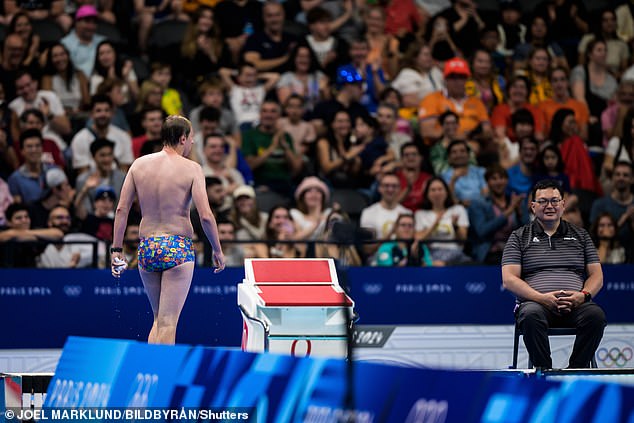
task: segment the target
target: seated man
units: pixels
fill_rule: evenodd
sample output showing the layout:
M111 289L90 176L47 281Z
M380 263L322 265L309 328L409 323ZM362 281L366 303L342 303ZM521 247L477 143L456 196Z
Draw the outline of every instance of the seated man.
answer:
M5 263L9 263L11 267L35 267L36 263L36 258L43 250L43 241L55 241L63 238L63 233L60 229L51 227L43 229L31 229L31 221L27 205L19 203L14 203L9 206L5 212L7 223L7 228L0 231L0 262Z
M93 212L87 215L82 223L80 231L93 236L100 240L107 242L112 242L115 206L117 199L116 194L113 188L108 186L100 186L95 191L95 196L93 202Z
M360 227L369 231L373 234L373 238L377 240L384 240L388 239L393 229L395 223L399 215L404 214L411 214L412 212L399 203L400 185L399 177L394 173L385 173L379 177L378 191L381 197L379 201L363 209L360 218ZM372 263L375 260L373 256L379 247L378 243L372 244L364 244L364 251L366 255L371 256L368 262Z
M96 169L96 165L91 154L90 147L93 142L99 138L108 139L114 143L114 156L117 164L121 171L126 172L134 159L132 148L132 141L128 133L118 128L112 124L112 101L108 96L97 94L91 97L91 107L90 118L93 123L82 129L74 135L71 143L73 168L76 170L78 175L84 172Z
M38 109L31 108L24 111L19 117L19 121L20 133L29 129L36 129L42 133L42 162L56 165L64 170L66 164L63 156L63 152L67 147L65 141L56 134L50 130L49 126L45 126L46 120L42 112ZM18 154L18 160L23 164L23 158Z
M506 191L509 179L507 171L499 165L492 165L485 173L485 178L489 191L489 195L473 201L468 208L469 220L471 224L470 239L472 249L471 254L475 260L482 263L499 265L506 241L513 230L517 228L522 220L521 215L524 196L513 193L507 196Z
M75 23L74 28L60 41L70 53L70 58L75 68L82 71L88 78L93 72L97 47L106 37L96 33L99 14L98 10L92 5L88 4L84 4L78 8L75 14Z
M103 138L97 138L89 146L92 158L95 164L95 169L81 174L77 177L76 182L77 194L74 199L75 215L81 220L85 219L88 214L94 212L93 201L98 187L107 186L112 187L118 199L122 188L125 175L122 171L113 166L115 162L114 155L115 144L110 140Z
M217 223L220 242L228 242L224 249L227 266L240 267L243 265L245 256L246 254L243 245L231 243L236 240L236 226L232 221L225 219L218 219Z
M69 136L72 130L71 125L64 108L59 97L54 91L42 90L38 88L39 83L33 72L28 70L20 70L15 77L15 82L16 92L18 96L9 103L9 107L13 113L11 126L12 134L14 139L18 139L20 132L19 118L25 110L34 108L41 111L46 120L44 132L52 132L59 137Z
M448 160L450 168L442 173L442 177L449 186L454 194L457 201L467 206L472 201L488 193L488 188L484 179L485 169L481 167L470 164L470 150L466 141L462 140L453 140L447 148Z
M293 35L283 31L285 15L282 4L274 2L267 2L262 5L263 31L257 31L248 37L244 49L244 59L249 62L254 64L257 70L261 72L263 71L280 72L284 71L292 49L297 41Z
M37 268L79 268L90 267L93 263L93 249L98 247L97 239L89 235L72 231L72 217L67 207L59 205L51 209L48 218L48 228L55 228L60 230L64 235L63 239L64 243L54 243L48 244L42 253L37 259ZM105 245L98 249L98 261L103 262L105 259ZM71 241L76 241L79 243L71 243Z
M604 311L592 300L603 286L603 274L597 251L587 231L561 219L565 206L559 182L555 180L542 180L537 183L531 193L531 207L536 220L512 232L505 247L502 259L502 274L503 286L517 296L516 321L524 336L524 341L532 363L538 368L553 368L547 331L549 327L576 327L577 333L568 368L587 368L601 341L606 321Z
M21 154L24 159L24 164L12 173L7 180L14 202L21 202L29 205L41 199L45 195L46 179L46 171L56 166L42 162L42 135L38 130L30 129L21 133L19 139Z
M626 249L630 254L634 247L634 195L632 192L632 186L634 182L634 171L631 162L619 161L614 166L611 179L612 189L611 193L597 199L592 204L590 215L590 222L595 222L602 213L609 213L617 223L617 232L619 241Z
M243 139L243 152L246 160L253 172L256 186L275 191L282 194L290 195L292 187L291 179L299 175L303 165L302 157L296 153L291 139L289 135L277 129L282 108L275 102L267 100L262 105L260 111L260 122L258 126L245 133Z

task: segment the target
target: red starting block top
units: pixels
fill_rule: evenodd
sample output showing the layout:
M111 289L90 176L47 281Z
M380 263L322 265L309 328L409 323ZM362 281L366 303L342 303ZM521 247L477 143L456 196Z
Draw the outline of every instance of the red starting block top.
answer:
M337 292L332 286L326 285L258 285L259 290L261 291L260 296L264 301L266 306L353 306L349 297L343 293Z
M321 260L295 260L250 260L253 270L255 284L268 283L336 283L331 274L331 268L327 259Z

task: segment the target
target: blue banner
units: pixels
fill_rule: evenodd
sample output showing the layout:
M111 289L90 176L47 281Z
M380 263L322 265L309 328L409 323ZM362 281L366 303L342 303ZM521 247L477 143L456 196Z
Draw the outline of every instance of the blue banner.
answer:
M4 333L0 340L0 349L15 348L61 348L68 336L85 336L140 340L146 340L152 323L152 313L137 271L127 271L119 281L114 279L107 270L17 270L0 270L0 307ZM428 268L350 268L339 273L340 282L349 292L356 304L355 308L360 317L359 324L371 325L488 324L513 324L513 296L502 289L499 267L474 267ZM230 268L216 275L209 269L196 269L192 286L179 323L176 342L214 346L240 346L242 320L237 305L237 285L244 277L244 268ZM634 302L634 266L604 266L604 288L595 300L606 310L609 324L634 322L631 306Z
M514 296L502 288L500 268L491 266L462 266L464 267L402 268L356 268L352 267L347 270L347 276L356 305L362 324L392 324L396 325L421 324L513 324ZM609 324L634 322L634 314L630 311L634 300L634 265L622 265L620 266L603 266L604 280L603 288L595 300L605 310Z
M579 380L568 383L526 377L517 373L457 372L356 363L351 367L343 360L299 358L200 347L147 345L128 341L98 340L70 338L64 349L57 372L49 387L45 407L161 407L169 409L189 408L250 410L250 421L267 422L327 422L344 421L367 422L479 422L492 423L533 421L582 422L630 422L634 412L634 388ZM97 369L102 366L112 371L108 377ZM102 386L101 390L86 389L97 385ZM82 362L75 366L78 356Z

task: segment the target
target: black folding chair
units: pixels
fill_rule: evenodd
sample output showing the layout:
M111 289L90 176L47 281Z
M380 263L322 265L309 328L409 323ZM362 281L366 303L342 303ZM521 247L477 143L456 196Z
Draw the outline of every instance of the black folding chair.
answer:
M518 323L516 321L514 332L513 360L511 368L516 369L517 367L519 347L519 342L520 336L523 336L523 333L522 333ZM548 336L563 336L567 335L576 336L577 332L577 328L561 328L558 327L554 328L548 328ZM590 363L590 368L598 368L597 362L595 357L593 356ZM532 368L533 366L529 355L528 364L528 368Z

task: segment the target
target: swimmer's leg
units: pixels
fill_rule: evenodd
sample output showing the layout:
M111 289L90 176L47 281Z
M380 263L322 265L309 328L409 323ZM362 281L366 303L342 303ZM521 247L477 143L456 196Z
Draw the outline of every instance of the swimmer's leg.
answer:
M149 272L139 268L139 272L148 297L153 313L153 325L148 337L148 343L153 344L158 343L158 325L159 303L161 288L161 284L162 272Z
M195 265L195 261L189 261L162 272L157 322L158 322L158 329L156 342L162 344L175 344L176 330L179 318L191 285Z

